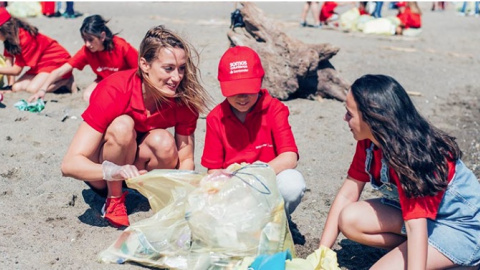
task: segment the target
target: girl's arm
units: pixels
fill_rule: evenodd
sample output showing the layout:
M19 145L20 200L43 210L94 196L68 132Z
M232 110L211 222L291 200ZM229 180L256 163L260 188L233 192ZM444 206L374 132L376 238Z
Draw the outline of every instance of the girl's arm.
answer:
M292 169L296 168L297 164L297 154L294 152L284 152L279 155L268 163L274 170L276 174L277 174L287 169Z
M352 179L347 177L337 194L328 214L320 242L320 246L321 245L331 248L335 242L340 232L338 226L338 222L340 214L343 209L350 204L359 200L362 191L366 183Z
M419 218L405 221L407 232L407 256L408 260L407 265L407 269L426 269L427 256L428 244L428 240L427 223L426 218Z
M40 98L43 99L45 95L46 91L47 93L51 84L57 81L65 74L73 70L73 68L69 63L65 63L65 64L58 68L52 71L49 75L46 80L43 84L37 91L34 95L30 96L27 101L31 102Z
M22 71L23 69L24 68L14 64L12 65L8 65L5 67L0 67L0 74L6 75L9 76L18 76Z
M177 146L178 152L179 164L179 168L177 169L186 170L194 170L195 166L194 165L194 134L186 136L184 135L175 134L175 138Z

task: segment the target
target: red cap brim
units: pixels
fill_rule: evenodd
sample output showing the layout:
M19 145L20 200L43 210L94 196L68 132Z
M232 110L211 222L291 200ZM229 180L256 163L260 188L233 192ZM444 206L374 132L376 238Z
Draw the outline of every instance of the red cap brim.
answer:
M249 79L246 79L227 81L220 82L220 86L222 91L223 96L228 97L240 94L255 94L259 92L261 88L262 80L262 78L253 78Z

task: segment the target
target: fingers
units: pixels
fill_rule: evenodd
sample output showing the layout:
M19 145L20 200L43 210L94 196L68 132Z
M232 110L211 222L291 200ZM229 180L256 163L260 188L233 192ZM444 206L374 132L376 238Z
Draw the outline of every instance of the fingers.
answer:
M132 178L141 175L135 165L123 165L120 170L119 172L121 176L121 178L126 179Z

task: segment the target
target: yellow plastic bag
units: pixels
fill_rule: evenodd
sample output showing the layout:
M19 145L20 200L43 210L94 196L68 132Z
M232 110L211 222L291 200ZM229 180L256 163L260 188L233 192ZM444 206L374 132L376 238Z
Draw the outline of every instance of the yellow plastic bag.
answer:
M336 253L332 250L324 246L322 246L309 255L306 259L296 258L286 261L286 270L340 270L339 266L338 266Z
M0 67L6 67L6 61L4 55L0 54ZM4 85L4 75L2 74L0 74L0 87L3 87Z
M276 176L272 168L264 163L255 163L242 165L234 164L221 173L206 176L190 171L166 170L155 170L141 176L126 181L128 187L134 188L147 197L155 214L151 217L135 223L128 227L111 246L99 254L99 261L109 263L120 263L131 261L150 266L173 269L208 269L219 266L233 266L245 257L263 254L272 254L289 249L294 253L294 247L283 205L283 199L276 186Z

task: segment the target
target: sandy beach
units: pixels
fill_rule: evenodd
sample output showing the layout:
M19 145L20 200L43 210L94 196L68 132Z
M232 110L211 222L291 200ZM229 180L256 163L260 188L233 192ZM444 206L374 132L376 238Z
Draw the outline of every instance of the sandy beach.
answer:
M74 94L47 94L45 110L39 113L23 112L12 106L18 101L29 97L29 93L6 93L0 107L0 213L0 269L145 269L144 266L130 264L122 265L102 264L97 261L98 253L106 249L121 233L101 218L102 199L94 194L82 181L61 176L60 164L73 136L82 120L81 115L87 106L81 92ZM457 16L454 3L448 2L445 11L430 11L431 2L421 2L423 31L418 37L378 36L307 27L302 28L299 24L303 2L257 2L266 15L277 20L287 34L306 43L331 43L341 49L330 61L344 79L350 82L365 74L385 74L394 77L409 91L420 93L412 98L419 111L438 127L455 136L463 152L463 161L480 177L480 91L479 76L480 18ZM202 83L217 103L223 100L217 80L217 67L219 59L229 44L226 34L230 24L230 14L234 8L235 2L75 2L75 9L85 15L75 19L38 17L26 19L43 33L55 39L73 55L83 44L79 31L83 18L98 13L109 20L109 28L137 48L147 30L153 26L162 24L178 32L194 45L199 52ZM355 150L355 142L343 118L345 111L344 104L336 100L326 99L313 100L295 99L284 102L290 109L290 120L300 153L299 170L304 174L308 189L302 202L293 215L293 219L306 239L305 245L296 245L297 255L305 257L317 248L327 214L337 190L343 181ZM342 269L367 269L384 253L380 250L359 245L340 236L334 247ZM131 224L152 215L148 201L136 193L127 195L127 207ZM205 118L200 117L195 135L195 162L197 171L206 172L200 163L205 131ZM86 88L96 77L87 66L83 71L74 70L75 80L79 88ZM392 16L397 13L384 3L383 16ZM375 195L368 187L363 194L364 199ZM347 10L347 6L337 9L341 12Z

